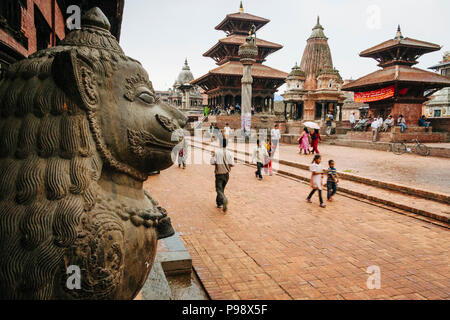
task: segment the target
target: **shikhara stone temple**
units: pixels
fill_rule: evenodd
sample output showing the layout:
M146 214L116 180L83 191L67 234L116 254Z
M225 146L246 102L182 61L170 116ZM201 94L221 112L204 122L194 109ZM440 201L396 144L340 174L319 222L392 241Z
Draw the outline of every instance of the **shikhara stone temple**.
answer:
M238 54L239 46L243 44L253 24L257 31L271 21L245 12L241 1L240 11L236 13L228 14L225 18L215 29L225 32L227 36L219 40L213 47L202 55L212 58L219 67L211 70L206 74L191 82L192 85L197 85L203 89L208 96L208 106L221 106L221 107L241 104L241 79L243 75L243 67ZM270 67L263 64L267 57L271 54L281 49L282 45L261 39L257 38L256 43L258 47L258 55L255 62L252 67L253 89L252 105L257 109L261 109L265 112L272 113L274 108L274 94L283 83L288 74L284 72Z
M340 89L343 82L339 72L333 66L331 51L328 44L328 39L325 35L318 16L317 23L314 27L305 47L300 66L296 64L286 79L287 89L283 95L284 101L284 116L286 120L325 120L326 114L332 114L336 118L342 120L342 115L341 108L345 98Z

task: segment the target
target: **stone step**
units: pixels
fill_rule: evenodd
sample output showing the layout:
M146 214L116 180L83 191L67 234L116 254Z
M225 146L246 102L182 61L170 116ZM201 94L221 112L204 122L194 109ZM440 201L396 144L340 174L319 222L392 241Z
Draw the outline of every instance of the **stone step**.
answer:
M397 132L379 132L378 134L377 141L384 142L402 142L406 140L406 142L412 142L416 139L423 143L434 143L445 142L446 136L444 133L428 132L412 132L406 131L405 133ZM361 140L372 141L372 132L371 130L362 132L357 131L349 132L344 136L344 139L349 140Z
M405 133L426 133L427 131L425 127L413 126L408 126L406 130L405 129ZM390 128L390 132L395 133L401 133L401 127L397 126ZM431 132L432 132L432 127L430 127L428 131Z
M166 275L177 275L181 274L190 275L192 268L192 259L189 253L180 238L178 233L177 233L171 237L167 238L161 240L161 245L164 246L165 250L160 250L157 254L162 267Z
M375 143L367 140L363 140L355 139L356 140L345 139L345 137L340 136L336 138L338 139L325 141L323 142L331 145L344 146L365 149L384 151L391 152L392 150L392 143L388 142L381 142L379 141ZM439 157L450 158L450 148L446 147L440 147L435 145L433 146L428 146L430 151L430 156L435 157Z

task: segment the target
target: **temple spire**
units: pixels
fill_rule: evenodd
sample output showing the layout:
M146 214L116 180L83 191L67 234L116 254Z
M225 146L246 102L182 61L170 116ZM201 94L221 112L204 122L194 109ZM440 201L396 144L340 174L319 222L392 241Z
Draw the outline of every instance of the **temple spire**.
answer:
M184 65L182 69L183 70L190 70L188 63L187 57L186 56Z
M240 13L244 13L244 10L242 0L240 2L240 6L239 11Z
M318 29L323 29L323 28L320 23L320 16L317 16L317 22L314 28L313 29L313 30Z
M320 23L320 18L318 15L317 19L317 23L312 30L313 30L312 35L311 33L310 39L312 38L316 38L327 39L323 31L324 29Z
M403 35L402 34L400 25L398 25L397 31L396 35L394 39L396 40L400 40L404 39Z

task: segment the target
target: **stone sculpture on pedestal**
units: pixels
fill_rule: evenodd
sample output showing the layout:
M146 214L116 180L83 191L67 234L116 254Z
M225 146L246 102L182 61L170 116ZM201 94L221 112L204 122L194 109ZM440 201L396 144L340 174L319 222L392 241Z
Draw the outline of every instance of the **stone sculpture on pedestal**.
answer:
M171 152L182 136L180 132L186 123L186 117L174 108L159 103L147 74L140 63L126 56L109 30L110 24L99 8L93 8L82 17L82 29L71 31L59 46L43 50L11 66L0 81L0 299L133 299L143 285L152 267L157 247L157 240L172 235L174 231L165 210L143 190L143 183L151 172L168 168L172 165ZM73 278L71 286L67 278L80 270L79 279Z
M257 61L255 59L258 55L258 48L256 45L256 29L254 24L249 32L249 36L246 38L246 42L239 47L239 53L240 61L243 65L243 76L241 81L242 87L242 92L241 97L242 101L241 120L241 128L243 136L247 137L250 135L251 125L251 119L252 87L253 81L251 69L253 64Z

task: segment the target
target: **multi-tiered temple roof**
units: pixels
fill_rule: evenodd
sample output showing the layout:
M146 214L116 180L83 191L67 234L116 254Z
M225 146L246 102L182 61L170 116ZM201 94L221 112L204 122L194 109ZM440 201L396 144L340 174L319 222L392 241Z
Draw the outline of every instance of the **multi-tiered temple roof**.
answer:
M386 41L360 53L360 57L369 57L377 60L381 69L347 84L342 89L355 92L355 101L369 103L371 112L376 116L380 115L384 117L391 114L396 118L401 114L405 116L407 124L416 125L422 114L423 104L431 94L444 87L450 86L450 79L438 74L413 67L417 62L418 58L424 54L440 50L440 45L404 37L399 26L395 38Z
M228 35L221 39L210 49L203 56L212 58L216 63L218 67L210 71L205 75L193 81L192 84L198 85L204 89L209 97L213 99L210 103L214 105L220 104L222 106L230 104L240 103L241 78L243 74L243 68L238 54L239 46L243 44L249 31L254 25L257 31L271 20L245 13L241 1L241 6L239 12L227 15L225 18L215 29L223 31ZM252 68L252 74L254 79L253 86L253 94L256 99L256 104L265 104L261 107L268 107L264 101L260 103L258 99L273 99L274 92L284 83L287 73L274 69L263 64L267 56L281 49L282 45L257 38L256 43L258 47L258 55L255 63Z
M406 87L413 86L419 86L426 90L433 88L441 88L450 85L449 79L435 73L411 67L418 63L418 58L427 53L438 51L442 48L439 45L423 41L403 37L399 25L395 38L384 42L366 50L360 53L360 57L367 57L375 59L383 69L376 71L348 84L343 87L343 89L358 92L379 89L391 85L402 85Z

